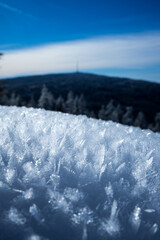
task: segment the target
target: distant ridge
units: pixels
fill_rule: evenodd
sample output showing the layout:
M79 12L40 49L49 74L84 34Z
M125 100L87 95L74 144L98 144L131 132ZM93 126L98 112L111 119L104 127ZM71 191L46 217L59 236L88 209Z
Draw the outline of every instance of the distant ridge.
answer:
M54 78L62 76L80 76L85 76L85 77L89 76L101 78L115 79L119 80L123 79L124 80L135 81L140 82L144 82L156 84L160 85L160 83L156 82L152 82L142 79L136 79L125 77L120 77L116 76L116 77L101 74L97 74L91 73L80 72L77 70L76 72L66 73L56 73L40 74L35 75L19 76L15 77L1 78L0 81L7 81L27 79L33 79L31 80L38 78L49 77Z
M53 74L20 77L6 79L2 79L0 83L7 89L8 93L15 91L16 93L21 95L22 97L27 98L33 93L37 99L39 95L42 87L45 84L54 95L57 96L59 95L66 96L69 91L73 91L75 94L79 94L83 93L87 101L88 108L97 111L103 104L107 104L110 99L112 99L121 104L125 106L133 106L136 112L142 111L146 114L149 121L154 117L156 112L160 112L160 83L154 83L142 80L135 80L127 78L112 77L93 74L77 72L73 73Z

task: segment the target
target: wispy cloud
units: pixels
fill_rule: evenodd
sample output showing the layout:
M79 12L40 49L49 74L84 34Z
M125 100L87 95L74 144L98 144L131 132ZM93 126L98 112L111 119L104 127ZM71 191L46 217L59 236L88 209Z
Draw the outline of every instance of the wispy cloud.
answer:
M79 61L79 65L80 71L100 69L144 69L155 65L160 64L160 32L152 33L150 33L131 35L104 36L100 38L96 38L84 40L56 43L23 50L15 50L6 52L1 63L0 77L4 77L28 74L36 74L56 72L67 72L76 70L76 62Z
M0 7L4 8L10 11L14 12L18 14L20 14L27 17L32 18L33 18L33 16L24 12L19 9L13 7L0 1Z

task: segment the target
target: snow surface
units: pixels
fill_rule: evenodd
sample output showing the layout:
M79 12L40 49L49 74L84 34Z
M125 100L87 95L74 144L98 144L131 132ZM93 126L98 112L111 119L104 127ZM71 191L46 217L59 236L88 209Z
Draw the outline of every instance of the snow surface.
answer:
M132 239L160 239L160 134L154 133L148 130L141 130L137 128L124 126L111 122L90 119L84 116L76 116L38 109L10 107L0 107L0 239L5 240L48 240L86 240L121 239L125 240Z

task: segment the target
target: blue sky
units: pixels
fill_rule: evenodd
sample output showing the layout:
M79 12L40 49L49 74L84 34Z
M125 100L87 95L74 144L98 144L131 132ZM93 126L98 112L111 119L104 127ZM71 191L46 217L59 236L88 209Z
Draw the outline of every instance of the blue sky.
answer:
M77 60L79 64L80 71L90 72L115 76L124 76L139 79L143 79L160 82L160 13L160 1L151 0L136 0L132 1L124 0L103 0L95 1L83 0L79 1L71 0L34 0L30 1L26 0L0 0L0 52L4 52L4 56L1 62L0 77L14 76L56 72L66 72L75 71ZM44 59L40 59L43 54Z

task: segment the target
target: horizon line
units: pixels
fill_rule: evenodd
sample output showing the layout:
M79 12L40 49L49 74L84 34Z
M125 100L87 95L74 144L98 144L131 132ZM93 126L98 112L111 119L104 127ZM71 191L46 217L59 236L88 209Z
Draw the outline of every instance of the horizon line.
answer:
M116 75L104 74L97 73L86 71L88 72L78 71L79 72L75 71L71 72L73 71L70 72L66 72L46 73L35 74L37 73L33 74L25 75L18 75L11 77L1 78L0 76L0 81L4 81L14 79L12 80L17 79L24 78L39 77L55 75L61 75L78 74L94 75L96 76L112 78L116 79L116 78L120 80L121 79L123 79L135 81L140 81L152 83L160 84L160 83L155 81L138 78L135 78L124 76L125 77Z

